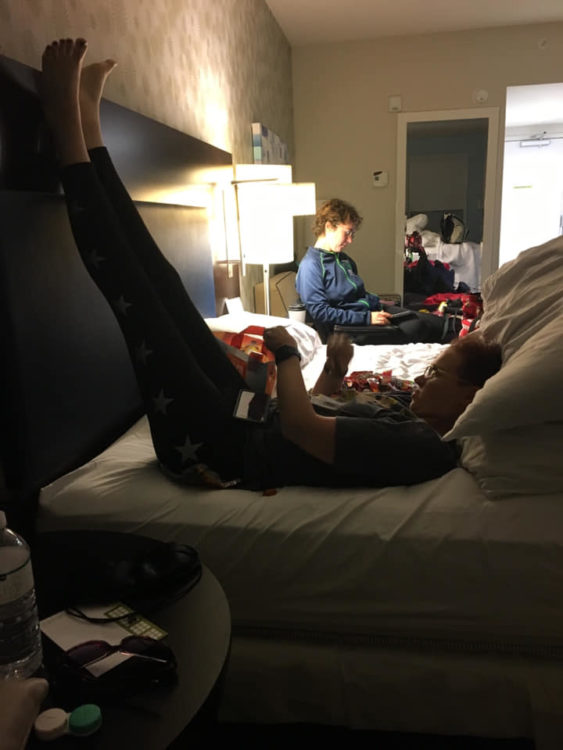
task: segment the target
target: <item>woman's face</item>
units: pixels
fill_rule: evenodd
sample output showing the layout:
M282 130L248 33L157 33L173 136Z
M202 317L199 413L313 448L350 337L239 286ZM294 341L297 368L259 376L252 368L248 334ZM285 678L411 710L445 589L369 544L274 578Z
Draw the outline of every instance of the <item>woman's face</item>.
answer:
M460 377L464 362L463 357L455 347L450 347L441 353L434 363L427 368L424 374L415 378L416 387L413 392L410 408L417 416L423 419L439 433L443 434L451 428L458 417L473 399L479 388Z
M325 229L325 236L327 248L329 251L338 253L345 249L353 241L356 229L355 225L349 221L343 223L339 223L335 226L329 222L326 222Z

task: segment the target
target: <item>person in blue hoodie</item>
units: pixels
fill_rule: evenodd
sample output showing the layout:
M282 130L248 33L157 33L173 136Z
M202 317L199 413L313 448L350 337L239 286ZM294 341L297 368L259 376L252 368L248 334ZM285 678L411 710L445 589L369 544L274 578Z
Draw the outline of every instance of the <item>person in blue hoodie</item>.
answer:
M398 306L383 304L378 296L366 290L365 285L358 272L356 263L346 252L363 220L354 206L340 199L334 198L324 203L317 211L313 227L315 246L309 247L299 266L296 278L296 288L300 298L314 324L324 340L333 330L335 325L344 326L367 326L374 328L365 332L361 339L355 338L356 343L380 343L399 344L417 341L436 342L441 340L443 326L441 320L435 316L406 310ZM404 314L401 320L392 318L398 313Z

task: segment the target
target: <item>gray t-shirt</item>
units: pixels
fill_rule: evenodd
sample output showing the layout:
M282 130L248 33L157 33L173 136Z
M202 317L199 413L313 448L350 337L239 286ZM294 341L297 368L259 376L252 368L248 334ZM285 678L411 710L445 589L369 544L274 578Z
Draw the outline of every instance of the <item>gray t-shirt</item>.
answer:
M400 404L394 406L357 401L336 405L334 412L336 419L336 448L334 464L329 465L305 452L283 437L275 401L267 421L250 429L245 452L245 468L244 485L253 489L264 489L292 485L343 487L361 486L378 487L415 484L441 476L456 466L459 453L456 443L442 441L441 437L426 423ZM319 409L323 413L331 412Z

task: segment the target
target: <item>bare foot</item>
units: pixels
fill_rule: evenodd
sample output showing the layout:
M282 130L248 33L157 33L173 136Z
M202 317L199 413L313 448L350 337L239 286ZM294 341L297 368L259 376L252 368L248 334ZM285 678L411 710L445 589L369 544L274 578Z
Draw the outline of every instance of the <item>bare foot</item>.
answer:
M42 64L41 92L45 114L53 133L61 161L63 165L90 160L83 139L78 98L78 92L82 63L88 45L84 39L62 39L49 44L43 53Z
M117 63L110 58L100 62L91 64L83 68L80 79L79 100L83 133L87 148L92 148L104 145L100 126L99 109L102 94L106 79Z

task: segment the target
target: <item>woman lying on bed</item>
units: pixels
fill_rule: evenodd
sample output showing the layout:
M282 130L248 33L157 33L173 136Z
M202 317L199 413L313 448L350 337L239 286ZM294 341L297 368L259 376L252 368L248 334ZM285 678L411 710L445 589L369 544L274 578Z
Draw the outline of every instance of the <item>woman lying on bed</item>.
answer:
M246 386L192 303L176 271L160 253L119 178L103 143L99 118L99 104L104 83L115 63L109 60L82 68L86 41L65 39L48 45L43 56L42 92L46 116L52 129L62 169L61 175L72 229L82 261L111 306L124 336L148 416L155 452L164 473L179 481L262 489L292 484L323 486L383 486L421 482L443 474L456 465L456 447L440 439L487 379L501 365L498 349L471 335L442 353L431 370L418 379L419 389L414 397L412 420L375 412L333 417L321 416L314 411L303 383L295 342L283 326L266 331L266 344L275 353L278 369L278 408L263 425L232 417L239 392ZM318 387L331 391L345 373L346 357L338 347L330 355Z

